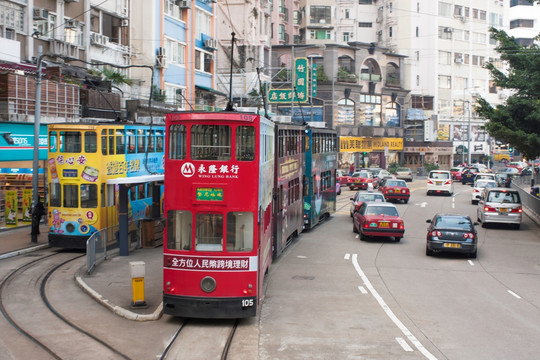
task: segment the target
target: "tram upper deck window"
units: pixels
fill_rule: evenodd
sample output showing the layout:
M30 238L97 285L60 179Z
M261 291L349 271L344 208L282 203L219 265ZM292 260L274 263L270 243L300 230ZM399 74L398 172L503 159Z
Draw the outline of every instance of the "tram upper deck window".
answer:
M128 130L126 131L127 143L127 151L129 154L133 154L136 153L136 139L135 132L132 130Z
M63 187L63 207L68 208L78 208L78 198L79 200L78 191L78 185L73 185L65 184Z
M51 182L48 187L49 191L49 205L52 207L60 207L62 203L61 190L61 185L62 184L58 183Z
M250 161L254 160L255 156L255 131L254 127L250 126L239 126L236 130L236 159L239 161Z
M228 161L231 157L231 128L226 125L193 125L191 128L191 158L194 160L217 160Z
M163 131L159 130L157 131L156 132L156 152L163 152L164 150L164 136Z
M185 125L174 124L169 127L169 148L168 152L169 156L169 159L176 160L181 160L185 159L186 155L186 139L187 141L186 133L186 129Z
M216 214L200 213L196 215L195 244L195 249L198 251L223 251L223 214Z
M145 153L146 151L146 131L143 129L137 129L137 153Z
M60 152L67 153L80 153L82 148L82 140L81 133L77 131L61 131L59 136L60 144Z
M97 151L97 136L96 132L93 132L89 131L84 133L84 148L86 153L96 153Z
M192 228L192 213L188 211L169 210L167 214L167 248L175 250L191 250Z
M116 154L125 154L126 152L125 147L126 149L125 138L125 131L122 129L116 129L115 133L116 137Z
M57 152L58 148L57 147L57 142L58 138L57 133L56 131L53 131L49 132L49 152Z
M108 154L107 147L108 142L107 141L107 130L105 129L103 129L101 133L102 155L106 155Z
M148 152L155 152L155 131L153 130L147 130L148 148Z
M227 215L227 224L226 245L227 251L253 251L253 213L249 212L229 212Z
M97 206L98 192L98 188L96 184L81 184L80 186L81 208L96 208Z

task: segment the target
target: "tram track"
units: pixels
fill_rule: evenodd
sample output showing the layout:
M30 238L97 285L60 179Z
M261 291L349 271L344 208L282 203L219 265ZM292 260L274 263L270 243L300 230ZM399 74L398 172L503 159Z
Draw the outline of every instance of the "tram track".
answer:
M130 359L103 340L69 320L58 311L52 304L47 295L47 288L54 274L68 264L84 255L58 252L52 254L48 254L18 266L2 279L0 283L0 313L13 328L27 340L37 346L41 351L36 349L32 357L43 357L45 351L52 359L79 358L115 358ZM78 352L74 356L74 343L87 345L91 342L92 354L84 355ZM66 343L72 346L66 349Z
M161 355L159 360L176 359L186 359L199 358L200 354L204 354L204 358L209 359L213 358L223 360L227 360L236 331L241 319L223 320L211 320L213 321L184 319ZM205 338L209 338L213 341L209 343L203 342ZM201 344L201 346L186 346L186 344L195 344L193 343ZM204 339L201 339L201 332L205 333Z

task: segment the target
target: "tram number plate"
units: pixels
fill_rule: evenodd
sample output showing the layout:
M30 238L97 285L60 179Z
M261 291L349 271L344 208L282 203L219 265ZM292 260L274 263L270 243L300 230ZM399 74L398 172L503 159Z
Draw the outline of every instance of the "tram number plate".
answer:
M443 247L454 248L460 248L461 246L461 244L457 243L444 243Z
M388 228L389 226L389 222L379 222L379 227L384 228Z
M248 307L252 307L254 304L254 299L243 299L242 302L242 307L244 308Z

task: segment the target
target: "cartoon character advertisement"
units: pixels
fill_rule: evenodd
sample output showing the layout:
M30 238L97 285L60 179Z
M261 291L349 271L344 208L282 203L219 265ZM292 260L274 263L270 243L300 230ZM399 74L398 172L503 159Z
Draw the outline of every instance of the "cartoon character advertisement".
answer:
M30 224L32 221L31 210L32 212L32 195L33 191L30 189L23 189L23 194L22 192L23 197L22 202L22 209L23 211L22 222L26 224Z

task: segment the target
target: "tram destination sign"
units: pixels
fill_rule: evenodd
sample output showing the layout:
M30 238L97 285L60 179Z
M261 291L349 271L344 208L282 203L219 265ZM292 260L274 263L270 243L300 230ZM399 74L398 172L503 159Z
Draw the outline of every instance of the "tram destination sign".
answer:
M223 189L221 188L197 188L196 191L196 200L199 201L223 201Z

